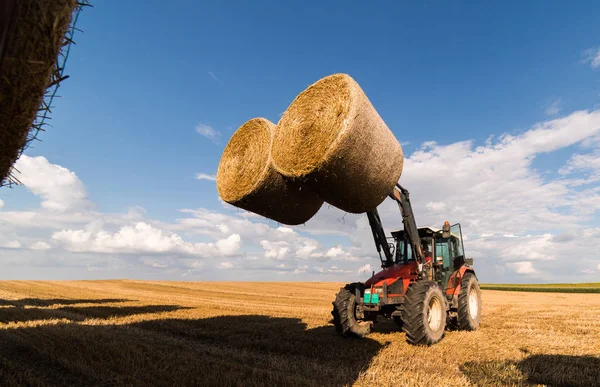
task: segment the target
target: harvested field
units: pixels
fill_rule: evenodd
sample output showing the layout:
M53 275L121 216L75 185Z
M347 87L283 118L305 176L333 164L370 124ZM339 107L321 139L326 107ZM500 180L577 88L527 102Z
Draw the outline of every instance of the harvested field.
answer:
M595 294L572 294L483 291L483 317L480 329L474 332L448 332L439 344L428 348L408 346L403 333L397 332L393 323L381 322L369 338L358 340L338 337L329 321L332 300L341 283L200 283L128 281L2 281L0 285L0 385L275 385L359 385L428 386L511 385L600 386L600 297Z
M600 293L600 283L580 283L578 284L504 284L482 284L480 288L491 290L516 291L529 292L543 292L566 293Z

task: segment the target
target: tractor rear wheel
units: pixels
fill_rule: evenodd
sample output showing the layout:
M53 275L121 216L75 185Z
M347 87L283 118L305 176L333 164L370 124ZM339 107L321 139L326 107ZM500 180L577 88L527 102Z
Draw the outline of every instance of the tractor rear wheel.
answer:
M355 283L347 285L338 292L335 300L333 303L333 309L331 313L333 317L333 321L337 332L338 332L345 337L353 336L358 337L363 337L367 335L371 332L372 322L359 319L356 316L356 303L355 290L359 284Z
M439 286L434 281L419 281L409 287L404 301L402 315L403 329L406 333L406 338L409 343L415 345L431 345L440 341L444 336L446 324L446 306L443 293Z
M481 291L477 279L474 274L470 272L466 272L462 279L460 293L458 299L458 309L457 324L459 329L472 331L479 327L481 318Z

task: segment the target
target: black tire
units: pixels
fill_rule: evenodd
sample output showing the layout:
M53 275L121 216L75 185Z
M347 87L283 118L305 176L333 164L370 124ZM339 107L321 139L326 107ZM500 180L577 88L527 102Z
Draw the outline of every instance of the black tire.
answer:
M481 291L476 277L472 272L467 272L462 279L460 293L458 299L458 306L457 321L458 329L471 331L475 330L479 327L481 319Z
M372 322L357 319L355 314L356 304L355 290L359 284L355 283L347 285L336 294L336 298L333 303L333 309L331 313L333 317L333 322L338 333L345 337L363 337L369 334L372 328Z
M409 344L418 345L432 345L440 341L444 336L447 316L445 299L441 289L434 281L420 281L410 286L405 297L402 314L403 329L406 333L406 339Z

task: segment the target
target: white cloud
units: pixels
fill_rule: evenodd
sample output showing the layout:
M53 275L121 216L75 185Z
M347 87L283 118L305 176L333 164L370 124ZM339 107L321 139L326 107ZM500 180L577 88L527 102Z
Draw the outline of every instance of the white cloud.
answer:
M0 209L4 207L4 202L1 198L0 201Z
M222 262L217 266L218 268L223 270L232 269L234 266L234 264L230 262Z
M597 270L600 271L600 264L597 265Z
M216 81L217 83L222 84L222 83L218 77L212 72L209 71L208 73L212 79Z
M51 245L43 241L39 241L30 246L30 248L33 250L43 251L47 250L51 248Z
M309 267L307 266L309 265L299 265L292 273L295 275L306 273Z
M205 180L216 181L216 176L214 175L203 173L197 173L195 177L196 179L201 180Z
M297 250L295 254L296 256L297 257L305 259L310 258L314 251L318 248L318 244L314 241L308 241L303 244L301 248Z
M240 247L240 243L241 239L239 234L231 234L228 238L219 240L216 242L216 246L219 253L223 255L232 255L238 252Z
M589 62L591 67L594 68L599 68L600 66L600 47L596 47L598 48L592 48L588 49L583 52L584 58L584 63L588 63Z
M508 263L505 265L513 269L516 273L521 274L532 274L537 272L533 267L533 266L532 262L528 261L521 261L523 262L518 262Z
M548 105L545 111L545 114L549 116L553 116L557 114L561 111L561 106L560 108L561 101L560 99L556 99Z
M196 127L196 132L214 142L216 142L220 137L221 133L210 126L205 124L198 124Z
M446 209L446 204L442 202L429 202L428 204L427 202L426 208L434 212L438 212L442 211Z
M482 144L466 141L448 144L425 143L406 158L401 184L409 189L418 225L440 227L444 220L462 223L468 257L474 257L476 270L481 279L496 281L524 280L516 271L536 270L531 275L538 279L574 281L582 270L596 267L597 259L593 246L600 244L597 216L600 205L600 186L590 184L597 170L594 155L600 144L600 112L580 111L558 119L540 123L521 133L491 137ZM219 270L217 263L206 264L208 257L229 257L227 261L253 278L269 280L274 272L296 273L303 279L327 278L342 281L356 281L357 267L369 275L379 262L366 215L347 214L331 206L325 206L306 225L287 227L225 204L217 210L183 209L175 221L150 220L142 209L134 207L125 214L110 214L93 211L85 202L70 206L50 183L40 188L32 181L31 190L45 202L63 203L66 208L62 213L51 209L52 205L25 211L0 211L0 236L31 247L39 241L53 239L52 248L42 253L30 249L0 250L3 267L28 266L84 267L91 270L131 270L130 276L137 276L145 269L167 275L201 278L233 279L234 270ZM541 171L533 164L537 156L574 145L576 150L572 157L566 156L561 176ZM401 216L396 204L388 199L379 209L387 232L401 227ZM48 169L73 177L71 171L49 163ZM336 263L313 266L317 261ZM573 263L571 256L582 257Z
M21 243L19 241L15 240L7 242L1 243L0 244L0 248L14 249L18 249L22 247Z
M358 269L358 273L361 274L372 274L373 270L371 264L366 264Z
M329 249L325 255L326 257L335 258L344 255L344 251L340 246L336 246Z
M58 242L69 251L80 252L111 253L123 253L127 254L146 253L166 253L186 255L196 255L205 257L230 255L234 254L239 250L241 237L237 234L233 234L226 238L219 240L215 243L192 243L184 241L179 235L167 233L144 222L139 222L132 226L123 226L118 232L110 233L103 230L92 232L83 229L77 230L62 230L53 234L52 239Z
M34 194L42 198L41 206L46 209L56 211L63 211L88 208L91 204L88 200L86 191L83 184L75 173L63 167L51 163L43 156L31 157L23 155L15 162L15 167L20 173L18 177L22 184Z
M261 240L260 244L265 251L265 257L278 260L283 260L286 256L290 250L289 243L284 241L274 242L266 240Z
M595 179L600 179L600 151L597 152L584 154L575 154L571 156L566 165L562 167L559 171L560 174L565 175L575 172L590 172L590 179L597 180Z

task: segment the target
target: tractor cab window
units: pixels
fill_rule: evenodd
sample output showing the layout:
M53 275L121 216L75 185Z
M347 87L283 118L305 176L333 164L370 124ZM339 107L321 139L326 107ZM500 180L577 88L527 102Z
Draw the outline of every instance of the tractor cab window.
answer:
M414 260L411 245L404 240L400 239L398 242L398 244L396 252L396 263L400 263L407 262L413 260Z
M451 244L448 239L436 238L435 254L436 258L436 263L443 262L444 267L450 267L450 254Z
M433 240L432 238L427 237L425 238L421 238L421 244L422 250L424 257L430 257L430 259L433 255L433 248L432 244Z

